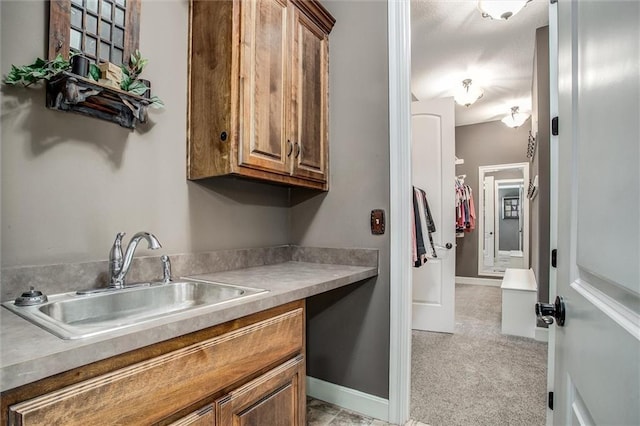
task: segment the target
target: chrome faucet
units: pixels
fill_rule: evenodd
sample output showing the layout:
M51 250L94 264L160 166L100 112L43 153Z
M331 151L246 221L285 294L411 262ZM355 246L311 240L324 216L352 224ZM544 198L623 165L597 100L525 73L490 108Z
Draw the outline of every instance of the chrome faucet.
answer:
M145 239L148 243L148 248L153 250L161 248L161 244L153 234L146 232L138 232L132 237L123 256L122 251L122 239L125 233L120 231L116 236L113 246L111 248L109 256L109 272L110 280L109 287L120 289L125 287L125 278L129 270L135 251L140 240Z

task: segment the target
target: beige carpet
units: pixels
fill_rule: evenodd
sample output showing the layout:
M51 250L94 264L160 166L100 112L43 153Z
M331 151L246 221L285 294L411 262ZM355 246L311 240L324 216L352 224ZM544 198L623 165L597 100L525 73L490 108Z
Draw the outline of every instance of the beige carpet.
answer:
M546 378L547 344L530 339L500 334L501 310L501 289L496 287L456 285L456 330L453 335L447 334L413 331L411 406L411 418L435 426L474 425L512 425L535 426L545 424L546 406Z

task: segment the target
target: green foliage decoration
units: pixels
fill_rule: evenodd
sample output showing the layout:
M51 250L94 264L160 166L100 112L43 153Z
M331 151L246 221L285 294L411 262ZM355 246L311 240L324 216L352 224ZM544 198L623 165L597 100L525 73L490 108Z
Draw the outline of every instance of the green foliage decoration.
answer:
M16 85L20 84L27 87L42 80L49 80L53 78L64 71L68 71L71 67L70 62L64 59L59 53L54 60L46 61L38 57L32 65L18 66L12 65L11 70L2 80L5 84L12 85Z
M12 65L9 73L3 78L2 82L8 85L22 85L26 87L44 80L48 81L65 71L71 71L71 66L70 61L64 59L62 55L58 54L54 60L46 61L38 57L33 64L22 66L18 66ZM131 54L129 64L120 66L123 74L120 86L122 90L142 97L149 89L139 78L145 66L148 64L149 60L142 57L140 51L138 50ZM89 69L89 77L97 82L101 77L101 72L97 64L91 63ZM165 106L163 102L158 96L150 96L151 106L155 108L161 108Z
M140 96L143 96L150 88L145 85L139 78L146 65L148 64L149 60L142 57L140 51L138 50L131 54L128 66L121 65L122 73L122 78L120 86L122 90L130 92ZM151 106L155 108L160 108L164 107L163 101L157 96L154 95L150 97Z

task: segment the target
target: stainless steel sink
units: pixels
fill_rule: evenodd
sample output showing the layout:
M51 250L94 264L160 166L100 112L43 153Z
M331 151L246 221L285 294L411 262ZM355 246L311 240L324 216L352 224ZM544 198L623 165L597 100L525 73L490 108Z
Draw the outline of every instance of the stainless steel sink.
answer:
M168 283L152 283L148 286L131 288L86 295L80 295L73 293L50 295L48 302L40 305L19 307L12 302L4 302L3 306L22 317L63 339L76 339L89 337L184 312L208 307L264 293L266 290L210 282L188 281L180 281Z

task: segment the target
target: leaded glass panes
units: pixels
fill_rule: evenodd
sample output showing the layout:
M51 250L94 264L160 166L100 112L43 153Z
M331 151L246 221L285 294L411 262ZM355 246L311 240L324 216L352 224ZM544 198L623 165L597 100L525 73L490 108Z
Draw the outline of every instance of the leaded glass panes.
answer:
M114 16L114 20L115 24L124 27L124 21L125 13L124 9L121 8L116 6Z
M86 31L92 34L98 34L97 27L98 29L98 18L94 16L87 12L86 17Z
M71 29L70 38L70 47L77 50L81 50L82 37L82 33L81 32L74 29Z
M111 24L103 20L101 20L100 25L100 36L103 41L111 41Z
M79 7L72 6L71 9L71 25L74 26L79 29L82 29L82 22L83 12L82 8L77 8Z
M100 62L108 62L110 59L110 52L111 48L110 44L101 41L100 46Z
M112 48L111 53L111 61L112 63L121 64L123 61L123 51L120 49L116 48Z
M87 56L93 57L95 58L97 50L97 41L94 37L86 36L85 41L85 47L84 52L89 55Z
M117 27L116 26L113 30L113 42L115 46L119 47L123 47L124 45L124 30Z
M69 47L74 51L82 52L94 62L110 61L121 66L124 57L127 5L127 0L71 0L71 5L69 21L70 29Z
M59 54L66 58L72 53L82 53L89 58L91 62L109 61L119 65L124 61L128 60L130 54L138 48L139 32L139 21L141 0L49 0L50 10L49 35L49 58L53 59Z
M87 0L87 4L86 6L87 10L92 12L97 13L98 12L99 4L99 0Z
M110 2L103 0L101 2L101 15L104 19L111 20L112 6Z

